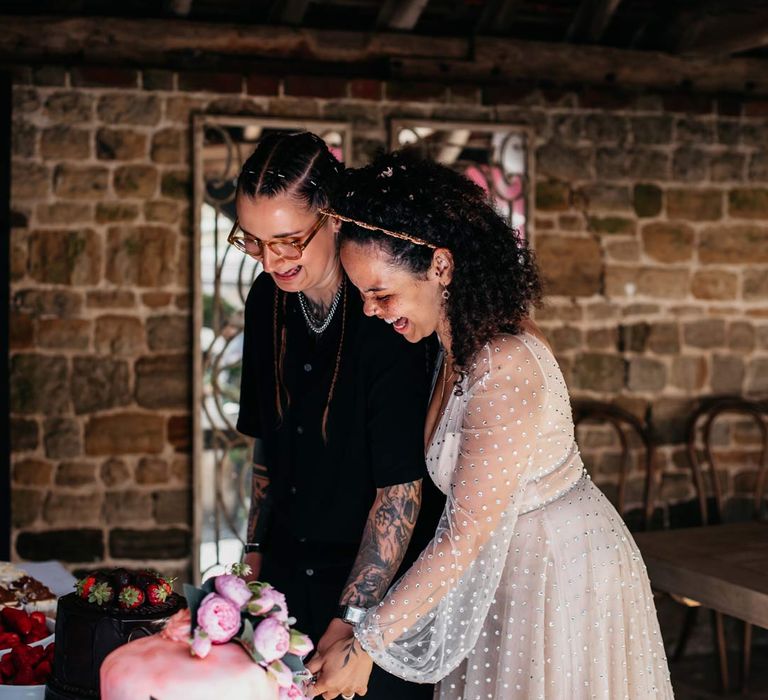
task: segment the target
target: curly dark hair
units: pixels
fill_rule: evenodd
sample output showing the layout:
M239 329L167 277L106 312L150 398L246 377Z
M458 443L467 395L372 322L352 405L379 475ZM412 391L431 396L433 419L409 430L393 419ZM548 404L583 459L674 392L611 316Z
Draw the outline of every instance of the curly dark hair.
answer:
M523 237L497 214L486 192L461 174L447 167L420 157L414 150L403 150L380 155L369 166L345 171L331 206L340 215L395 231L409 234L452 252L454 269L447 306L447 315L451 330L454 367L462 377L480 348L500 332L518 333L521 322L541 300L542 287L534 256ZM433 249L344 222L340 240L378 246L397 264L417 275L425 275L432 261Z

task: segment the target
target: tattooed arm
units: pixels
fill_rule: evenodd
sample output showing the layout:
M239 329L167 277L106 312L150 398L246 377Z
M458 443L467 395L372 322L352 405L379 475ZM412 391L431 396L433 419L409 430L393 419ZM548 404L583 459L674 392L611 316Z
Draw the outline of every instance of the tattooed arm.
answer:
M370 510L356 560L341 596L340 604L370 607L378 603L386 591L402 562L411 539L421 504L422 481L419 480L378 489L376 498Z
M247 528L247 543L254 543L263 544L266 531L266 525L269 518L271 501L269 495L269 477L267 468L263 465L264 459L263 448L261 441L257 439L254 446L252 469L251 498ZM257 580L260 573L262 556L261 552L252 552L245 555L244 562L251 566L252 571L245 580Z

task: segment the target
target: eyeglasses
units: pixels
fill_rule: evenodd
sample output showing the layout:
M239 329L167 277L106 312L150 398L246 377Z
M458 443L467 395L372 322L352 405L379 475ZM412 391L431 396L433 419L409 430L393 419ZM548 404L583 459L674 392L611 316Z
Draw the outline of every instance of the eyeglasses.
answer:
M299 260L302 256L303 252L328 219L328 214L320 214L318 220L305 235L303 242L295 241L264 241L254 236L249 235L242 230L237 219L226 241L242 252L254 258L262 260L265 246L275 255L286 260Z

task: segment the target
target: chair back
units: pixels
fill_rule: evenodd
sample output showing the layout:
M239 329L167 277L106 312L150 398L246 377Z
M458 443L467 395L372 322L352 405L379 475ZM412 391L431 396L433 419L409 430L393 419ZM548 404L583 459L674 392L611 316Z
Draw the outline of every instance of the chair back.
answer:
M718 457L716 425L728 416L741 418L756 426L759 437L760 447L750 506L750 518L760 518L763 509L768 473L768 403L731 396L705 400L692 414L689 425L687 446L688 456L692 471L702 523L724 522L727 498L722 479L722 459Z
M656 481L654 469L654 446L646 423L624 409L609 403L590 400L580 400L573 403L574 428L585 422L611 426L618 440L621 449L618 494L616 506L621 515L625 515L628 476L633 467L632 434L638 439L642 450L641 461L644 473L643 518L641 525L642 529L649 529L655 509Z

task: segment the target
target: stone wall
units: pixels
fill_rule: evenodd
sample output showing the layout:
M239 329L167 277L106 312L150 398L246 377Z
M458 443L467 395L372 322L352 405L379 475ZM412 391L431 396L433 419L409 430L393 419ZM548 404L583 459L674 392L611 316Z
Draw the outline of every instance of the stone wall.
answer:
M584 89L578 93L528 88L487 88L332 79L284 78L87 68L18 68L14 90L13 135L11 368L14 556L21 558L61 558L76 568L95 562L155 562L182 574L191 561L190 373L192 268L190 118L194 112L347 120L354 126L354 157L360 162L386 143L389 117L511 122L532 126L535 134L535 192L533 241L548 282L548 305L536 315L558 352L574 395L615 400L655 425L664 475L663 497L670 502L689 500L693 493L681 450L682 429L694 398L715 392L768 393L768 195L768 103L704 96L628 94ZM753 435L734 432L734 453L754 455ZM616 479L611 460L601 460L594 477L605 486Z

